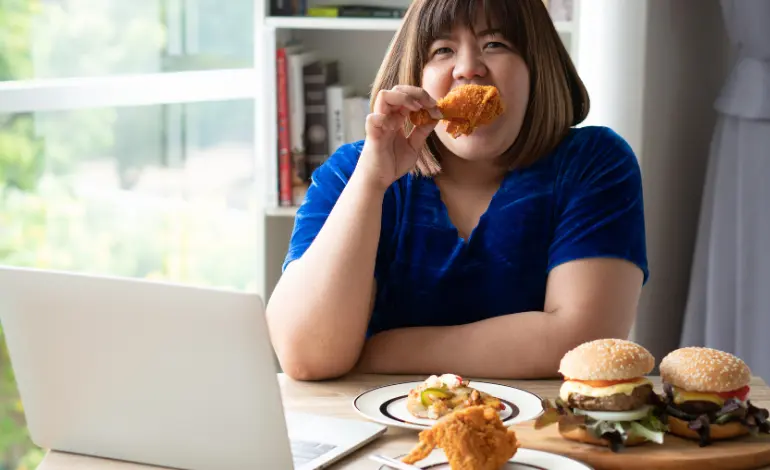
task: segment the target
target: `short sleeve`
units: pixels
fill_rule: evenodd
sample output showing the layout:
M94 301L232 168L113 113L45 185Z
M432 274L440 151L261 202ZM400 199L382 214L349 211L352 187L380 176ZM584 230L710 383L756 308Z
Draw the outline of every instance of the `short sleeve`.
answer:
M361 149L361 143L344 144L313 172L310 184L304 199L297 211L295 218L295 222L287 252L282 269L285 270L289 263L300 258L309 247L319 232L348 182L356 166Z
M549 271L558 265L577 259L597 257L609 257L623 259L635 264L643 271L645 284L649 276L647 260L643 196L641 171L636 157L627 142L609 128L582 128L574 138L564 159L557 184L555 231L549 254Z

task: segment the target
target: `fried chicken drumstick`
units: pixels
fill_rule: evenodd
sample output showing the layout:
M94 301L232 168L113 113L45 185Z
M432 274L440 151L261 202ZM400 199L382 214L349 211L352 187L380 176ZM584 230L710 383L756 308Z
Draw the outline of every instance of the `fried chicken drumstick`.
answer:
M420 441L410 453L401 460L405 463L413 464L425 458L437 447L443 449L452 470L498 470L514 456L519 446L514 431L505 427L499 417L497 410L482 405L469 407L452 413L439 420L431 429L422 431L419 435Z
M493 86L489 86L469 84L458 86L436 103L442 115L442 120L447 122L447 132L456 138L461 135L470 135L478 126L489 124L502 114L504 110L498 89ZM416 127L436 120L425 109L410 113L410 120Z

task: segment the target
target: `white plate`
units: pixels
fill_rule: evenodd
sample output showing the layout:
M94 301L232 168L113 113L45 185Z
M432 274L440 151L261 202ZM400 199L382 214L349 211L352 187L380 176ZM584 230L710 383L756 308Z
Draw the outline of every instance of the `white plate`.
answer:
M424 382L414 381L383 386L364 392L354 399L353 406L360 414L369 419L382 424L409 429L421 430L431 428L437 420L417 418L408 411L406 405L408 392ZM481 381L470 381L469 386L490 394L500 399L505 407L500 413L500 417L505 426L535 419L542 414L544 410L541 398L533 393L517 388L499 384Z
M594 470L593 468L579 461L560 455L532 449L519 448L511 460L500 468L500 470ZM445 454L439 449L432 452L427 458L418 462L414 465L425 470L450 470ZM379 470L392 470L389 466L382 465ZM403 456L398 457L399 461Z

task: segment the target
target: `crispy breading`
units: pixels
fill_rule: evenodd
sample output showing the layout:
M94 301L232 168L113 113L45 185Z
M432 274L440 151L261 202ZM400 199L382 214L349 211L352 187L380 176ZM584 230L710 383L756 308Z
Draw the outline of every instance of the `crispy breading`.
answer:
M505 427L499 417L497 410L483 406L474 406L457 411L441 419L430 429L422 431L419 435L419 442L415 447L402 461L406 463L413 464L426 458L436 446L445 451L451 470L499 470L503 464L514 456L519 446L515 432L511 429Z
M497 87L491 86L470 84L458 86L444 97L437 101L437 106L442 115L442 120L447 122L447 131L455 138L461 135L469 135L479 126L489 124L505 111ZM415 126L426 124L435 120L425 109L410 113L410 120Z

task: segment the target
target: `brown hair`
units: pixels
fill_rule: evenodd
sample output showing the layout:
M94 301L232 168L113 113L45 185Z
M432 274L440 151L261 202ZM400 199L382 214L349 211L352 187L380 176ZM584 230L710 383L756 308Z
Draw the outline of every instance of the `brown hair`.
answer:
M590 104L588 94L542 0L414 0L408 10L397 33L392 41L372 87L371 98L372 107L379 91L401 84L420 86L423 67L427 61L429 48L434 41L458 23L472 26L478 7L482 8L489 26L493 24L492 18L501 19L497 26L505 38L512 43L527 65L530 76L530 93L528 105L519 135L503 157L509 168L528 166L554 149L567 133L570 127L581 123L587 116ZM436 174L440 169L437 156L437 137L432 132L418 162L418 168L421 173ZM411 124L406 120L406 132L411 130Z

